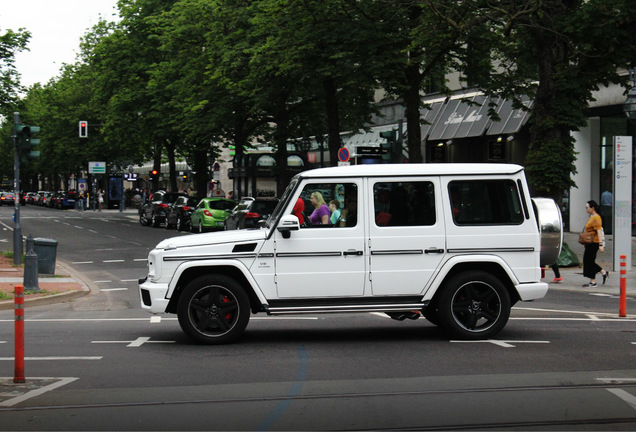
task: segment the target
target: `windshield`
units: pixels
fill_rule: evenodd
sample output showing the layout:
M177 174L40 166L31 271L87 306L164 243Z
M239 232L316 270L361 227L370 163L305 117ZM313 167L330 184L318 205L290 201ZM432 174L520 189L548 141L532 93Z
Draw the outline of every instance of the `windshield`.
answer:
M266 223L266 227L269 228L272 226L273 221L277 220L280 216L290 199L292 193L296 187L298 181L298 177L294 177L286 189L272 214L271 214Z

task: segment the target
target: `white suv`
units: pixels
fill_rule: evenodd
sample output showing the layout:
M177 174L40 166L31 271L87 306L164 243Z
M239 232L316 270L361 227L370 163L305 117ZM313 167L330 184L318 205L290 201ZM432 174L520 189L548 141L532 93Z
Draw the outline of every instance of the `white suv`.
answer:
M541 281L541 266L556 262L562 243L561 216L557 206L549 199L531 200L522 166L502 164L388 164L325 168L303 172L294 177L273 214L262 228L177 237L164 240L148 255L149 274L140 284L141 307L151 313L175 313L184 332L201 343L218 344L236 340L245 330L251 313L265 313L270 315L351 312L384 312L396 319L424 317L445 329L452 337L468 339L490 338L505 326L513 303L543 298L549 286ZM341 214L325 224L311 224L313 207L310 196L317 192ZM293 212L299 198L304 201L305 213Z

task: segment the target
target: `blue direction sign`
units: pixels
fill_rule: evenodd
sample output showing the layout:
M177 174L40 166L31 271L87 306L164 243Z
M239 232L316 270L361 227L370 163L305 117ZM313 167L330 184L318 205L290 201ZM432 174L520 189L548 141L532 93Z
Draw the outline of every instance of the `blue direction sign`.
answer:
M350 153L348 149L344 147L342 148L340 148L338 152L338 157L340 161L345 162L349 161L350 157Z

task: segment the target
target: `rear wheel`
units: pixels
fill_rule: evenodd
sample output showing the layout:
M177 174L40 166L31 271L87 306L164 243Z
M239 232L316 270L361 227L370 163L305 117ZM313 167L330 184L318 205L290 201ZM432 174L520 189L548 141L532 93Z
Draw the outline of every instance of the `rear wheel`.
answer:
M181 216L177 216L176 224L176 228L178 231L182 231L183 228Z
M178 309L178 320L183 331L198 342L205 344L220 344L232 342L240 337L248 324L250 310L249 299L243 288L234 279L221 275L205 275L194 280L187 285L179 300Z
M145 212L142 211L140 214L140 216L139 220L141 225L144 226L148 226L149 224L149 222L147 218L146 217Z
M488 273L479 271L474 271L457 275L450 280L440 295L437 309L441 325L454 337L470 340L486 339L495 335L506 325L510 314L511 303L509 294L502 282L497 278Z

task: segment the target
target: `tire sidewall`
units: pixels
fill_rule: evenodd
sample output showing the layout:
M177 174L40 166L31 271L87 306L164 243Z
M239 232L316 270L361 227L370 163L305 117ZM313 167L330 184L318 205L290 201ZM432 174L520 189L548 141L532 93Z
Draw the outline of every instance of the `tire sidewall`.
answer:
M510 315L511 303L510 296L504 284L496 277L489 273L481 271L468 271L452 277L449 281L444 284L437 305L437 310L440 322L443 328L453 337L465 340L475 340L486 339L492 337L502 330L506 324ZM480 331L476 330L472 331L467 329L458 323L453 315L452 306L453 301L457 292L470 282L479 282L487 285L497 293L500 303L500 312L498 318L487 328Z
M223 344L236 341L243 333L249 321L250 309L249 297L242 286L232 278L222 275L205 275L197 278L188 283L184 289L179 299L177 310L178 320L183 331L197 342L203 344ZM230 292L236 299L238 306L237 312L238 316L232 328L222 335L214 336L204 334L198 331L192 322L190 316L190 304L194 296L201 290L213 285L218 286Z

